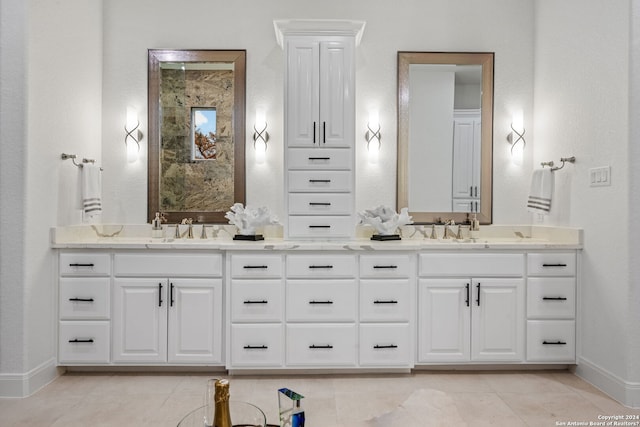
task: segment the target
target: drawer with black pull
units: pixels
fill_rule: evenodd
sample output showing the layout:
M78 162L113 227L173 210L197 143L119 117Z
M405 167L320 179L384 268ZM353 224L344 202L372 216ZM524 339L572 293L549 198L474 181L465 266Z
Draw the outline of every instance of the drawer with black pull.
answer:
M59 272L61 276L109 276L111 269L111 255L107 253L93 253L72 252L68 253L61 253L59 259Z
M355 366L357 357L357 330L355 324L341 325L313 324L292 324L286 326L286 337L287 341L286 352L286 361L288 366L311 366L315 367L348 366Z
M333 254L311 254L299 255L287 255L287 278L350 278L355 277L357 271L355 255Z
M287 322L352 322L356 321L357 303L357 289L355 280L332 280L315 281L309 280L288 280L286 291Z
M231 256L231 274L233 278L278 278L282 277L283 263L283 257L280 255L257 253L249 255L237 255L235 254Z
M412 358L411 333L410 327L408 323L402 323L400 324L366 324L360 325L360 336L359 353L360 365L365 366L386 366L393 367L397 366L410 367Z
M575 317L576 303L576 280L572 277L534 277L527 280L527 314L528 318L542 319L572 319Z
M58 363L64 365L64 364L87 363L109 363L110 355L110 322L106 321L61 321L59 324L59 350Z
M564 362L575 363L575 322L572 320L529 320L527 323L527 361L534 362Z
M266 366L277 367L283 365L283 326L280 324L253 324L249 325L239 324L234 324L231 328L231 348L230 352L231 360L231 365L235 367L253 367L257 366L262 367Z
M231 318L232 322L278 322L282 321L283 303L283 281L275 279L269 279L265 280L233 280L231 283Z
M527 254L527 268L529 276L576 276L576 253L552 252L542 252L540 253L531 253Z
M411 316L413 300L412 301L410 284L408 279L390 279L382 280L364 279L360 281L360 322L408 322Z
M59 290L59 311L60 319L108 319L110 316L110 278L74 278L61 278Z
M410 276L411 255L384 254L382 255L360 255L360 277L367 278L405 278Z

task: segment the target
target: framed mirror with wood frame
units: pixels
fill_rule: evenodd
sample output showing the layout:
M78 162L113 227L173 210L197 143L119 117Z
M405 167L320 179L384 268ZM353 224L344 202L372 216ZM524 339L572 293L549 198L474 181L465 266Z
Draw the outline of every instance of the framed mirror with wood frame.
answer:
M234 203L245 203L245 108L246 54L245 50L176 50L150 49L148 53L148 222L152 220L157 212L162 212L169 223L177 223L187 217L198 223L226 223L225 214Z

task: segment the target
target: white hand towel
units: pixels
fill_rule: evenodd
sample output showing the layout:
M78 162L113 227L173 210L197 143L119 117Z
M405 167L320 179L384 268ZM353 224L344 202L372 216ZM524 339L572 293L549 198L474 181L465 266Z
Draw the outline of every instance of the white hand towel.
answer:
M101 190L101 168L93 164L85 163L82 168L82 195L83 217L83 222L88 223L98 223L102 213Z
M533 171L529 196L527 204L528 211L536 213L548 214L551 208L551 203L554 190L554 175L550 168L544 168Z

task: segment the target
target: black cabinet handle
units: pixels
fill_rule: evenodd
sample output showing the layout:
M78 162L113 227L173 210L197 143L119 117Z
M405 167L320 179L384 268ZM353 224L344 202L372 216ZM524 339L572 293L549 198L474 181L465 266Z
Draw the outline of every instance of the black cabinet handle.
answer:
M374 265L373 268L376 269L396 269L399 267L395 265Z
M331 228L331 226L329 225L310 225L307 227L312 228Z
M477 306L480 306L480 299L481 287L481 283L478 283L477 286L476 285L478 291L477 298L476 303L477 301Z
M69 298L69 301L74 302L94 302L94 299L92 298L77 298L73 297L75 298Z
M375 299L374 304L398 304L398 301L396 300L376 300Z
M333 349L333 346L331 345L317 345L313 344L309 346L309 349Z
M478 195L478 188L476 185L474 188L475 192L474 190L474 197L477 197Z
M268 349L268 346L264 345L256 346L251 345L247 345L243 347L243 348L247 350L253 350L257 349L264 350Z
M323 144L326 144L326 122L323 122Z
M334 267L331 265L311 265L310 264L309 269L331 269Z
M158 285L158 306L161 307L162 307L162 301L163 303L162 296L162 285L160 282Z
M541 343L544 345L565 345L568 343L561 341L547 341L545 340Z
M544 297L541 299L545 300L549 300L564 301L568 299L565 297Z
M466 297L465 302L467 307L471 306L470 305L470 284L468 283L467 282L465 286L466 290Z
M313 125L313 143L315 146L316 140L316 123L314 120Z
M242 303L247 305L252 304L266 304L269 302L266 300L246 300Z
M470 186L470 195L468 196L473 197L473 186Z
M89 339L76 339L78 338L67 341L70 343L93 343L94 341L95 340L91 338Z
M373 348L376 349L393 349L398 348L398 346L393 344L389 345L374 345Z
M331 159L330 157L308 157L308 160L313 161L318 160L327 161Z
M329 183L332 181L329 179L309 179L309 182L312 183Z
M312 206L331 206L331 203L327 202L309 202L309 205Z
M312 300L308 302L311 305L329 305L333 304L333 301L329 300L320 301Z
M71 267L94 267L94 263L72 263L68 265Z
M245 269L268 269L268 266L266 265L246 265L242 267Z
M171 308L173 306L175 301L174 298L174 286L172 282L170 285L170 304Z
M545 267L567 267L567 264L563 263L543 263L542 266Z

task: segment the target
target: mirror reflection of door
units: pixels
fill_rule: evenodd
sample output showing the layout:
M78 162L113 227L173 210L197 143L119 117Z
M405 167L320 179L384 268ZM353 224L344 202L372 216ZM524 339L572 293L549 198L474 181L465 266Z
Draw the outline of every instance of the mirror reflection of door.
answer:
M480 190L480 165L481 87L482 69L481 65L434 64L411 64L409 68L409 87L411 95L409 102L410 125L409 130L409 210L433 212L477 212ZM438 183L427 186L423 183Z

